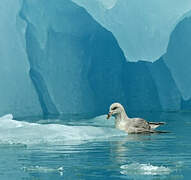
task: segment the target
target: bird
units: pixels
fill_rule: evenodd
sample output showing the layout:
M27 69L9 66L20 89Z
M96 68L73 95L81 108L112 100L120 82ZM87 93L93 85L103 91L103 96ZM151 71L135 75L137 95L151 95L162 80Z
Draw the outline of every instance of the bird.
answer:
M112 103L109 109L109 114L108 112L107 119L108 119L112 116L116 117L115 118L115 127L120 130L122 130L128 133L129 134L133 134L150 133L165 133L165 131L160 131L154 130L158 127L165 124L165 122L149 122L144 119L140 118L129 118L126 113L124 107L119 103Z

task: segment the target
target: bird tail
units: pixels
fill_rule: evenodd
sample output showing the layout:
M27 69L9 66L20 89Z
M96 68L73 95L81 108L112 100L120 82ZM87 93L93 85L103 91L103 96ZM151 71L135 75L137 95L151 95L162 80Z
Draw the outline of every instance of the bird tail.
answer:
M149 124L152 130L155 129L161 125L164 125L166 123L164 122L149 122Z

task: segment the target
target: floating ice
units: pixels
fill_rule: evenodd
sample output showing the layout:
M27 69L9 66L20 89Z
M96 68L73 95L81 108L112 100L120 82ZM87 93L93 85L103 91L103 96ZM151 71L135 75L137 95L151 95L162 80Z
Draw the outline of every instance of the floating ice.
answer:
M5 119L13 119L13 115L12 114L8 114L6 115L5 115L1 117L0 116L0 120Z
M75 142L76 143L80 143L83 141L97 139L105 139L110 138L116 136L120 136L125 135L127 134L116 129L110 127L106 127L82 126L72 126L57 124L44 124L32 123L21 121L19 121L13 120L11 115L7 115L0 118L0 144L38 144L42 143L49 144L70 144Z
M150 164L145 164L133 163L131 164L123 165L119 168L123 169L120 171L121 174L126 175L140 174L141 175L166 175L171 173L171 169L167 168L169 167L159 166L154 166Z
M26 172L30 172L45 173L51 173L55 172L56 174L56 172L60 174L62 176L63 175L64 167L62 166L58 168L54 168L39 166L33 166L29 167L23 167L22 170Z

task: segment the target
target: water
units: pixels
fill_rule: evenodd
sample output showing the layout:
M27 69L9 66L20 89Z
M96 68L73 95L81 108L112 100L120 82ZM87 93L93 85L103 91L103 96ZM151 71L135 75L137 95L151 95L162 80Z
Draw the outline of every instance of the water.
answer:
M0 118L0 180L68 180L83 180L106 179L117 180L115 179L161 180L173 180L190 179L191 165L191 143L190 139L191 125L191 113L183 112L185 113L160 113L156 114L150 113L139 113L143 117L149 120L162 121L168 122L162 129L172 132L167 134L145 135L128 135L113 128L113 120L106 120L104 115L93 119L75 121L71 119L67 121L58 120L40 120L34 123L13 120L11 115Z

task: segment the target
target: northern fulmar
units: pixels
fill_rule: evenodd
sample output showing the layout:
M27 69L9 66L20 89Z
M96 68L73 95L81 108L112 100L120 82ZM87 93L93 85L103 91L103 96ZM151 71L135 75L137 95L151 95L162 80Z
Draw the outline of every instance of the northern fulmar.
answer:
M112 116L116 117L115 118L115 127L126 132L130 134L148 133L164 133L163 131L159 131L155 130L158 126L166 124L163 122L148 122L145 120L141 118L129 118L126 113L124 107L119 103L113 103L110 107L108 115L107 114L107 119L108 119Z

